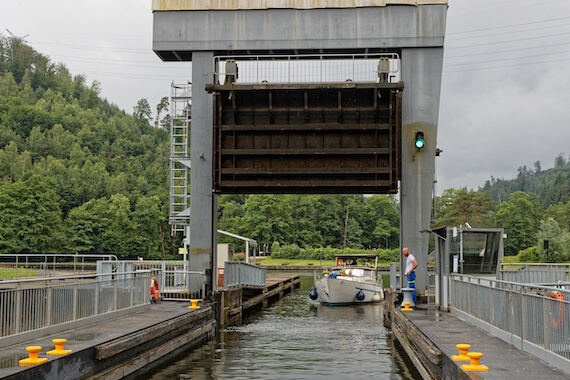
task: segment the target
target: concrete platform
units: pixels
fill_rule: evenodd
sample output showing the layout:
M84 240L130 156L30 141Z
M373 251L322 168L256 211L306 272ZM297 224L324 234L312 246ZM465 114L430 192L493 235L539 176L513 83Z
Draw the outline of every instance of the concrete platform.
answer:
M403 312L397 307L393 311L393 332L408 353L416 367L424 367L420 372L424 377L439 379L466 379L497 380L511 379L524 380L546 379L553 380L570 379L570 373L566 373L531 355L517 349L498 338L494 337L462 320L448 312L442 312L431 309L414 309L414 311ZM470 362L456 362L451 359L452 355L458 355L458 350L455 346L460 343L464 343L472 345L468 352L483 352L481 363L489 368L488 372L469 372L461 369L461 365Z
M198 343L210 338L215 333L216 323L212 307L204 305L199 309L189 309L190 302L163 302L156 304L150 304L142 310L120 317L32 340L15 346L1 347L0 356L0 379L77 379L82 378L119 379L141 368L191 342ZM38 357L49 357L49 362L33 367L19 367L19 360L27 357L26 346L37 345L43 347ZM70 355L58 357L46 355L46 352L55 348L51 340L55 338L68 339L65 348L73 351Z

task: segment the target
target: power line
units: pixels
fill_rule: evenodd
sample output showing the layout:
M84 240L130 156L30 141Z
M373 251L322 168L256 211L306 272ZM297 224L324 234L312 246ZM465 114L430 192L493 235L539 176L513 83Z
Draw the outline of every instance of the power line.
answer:
M170 69L179 70L188 70L188 67L189 62L184 62L187 66L185 67L165 66L170 63L160 61L155 63L147 61L142 62L134 60L124 60L93 58L78 58L66 56L53 55L49 58L60 60L80 62L89 63L102 64L100 65L126 66L133 67L131 66L142 67L160 69L164 70L167 67ZM178 62L175 64L183 64Z
M495 54L499 54L515 52L523 51L527 51L530 49L527 47L523 48L521 48L505 50L496 51L485 53L486 54L490 55ZM451 56L445 56L445 59L452 59L470 57L476 56L480 56L482 54L480 53L470 53L472 54L467 54ZM543 45L538 48L542 48L541 49L552 47L556 47L568 45L570 44L570 42L566 43L563 43L547 45Z
M570 49L566 51L548 53L544 53L533 55L529 55L522 57L505 58L505 59L492 60L473 62L473 61L466 63L461 63L451 64L445 65L448 66L462 66L474 64L489 63L508 61L509 60L524 59L554 55L569 53L570 53Z
M39 41L31 41L30 44L37 44L45 46L56 47L60 47L68 49L80 50L84 51L88 50L103 51L110 51L114 52L118 51L123 52L128 52L140 54L149 54L153 49L138 49L122 47L105 47L89 45L82 45L68 44Z
M127 79L134 79L155 80L159 81L166 80L171 81L177 79L174 77L183 77L178 75L174 76L170 75L169 76L165 75L164 76L156 75L133 74L117 73L107 72L95 71L75 70L70 68L70 70L83 73L89 75L89 74L93 75L111 77ZM184 81L190 78L190 75L184 77Z
M445 73L454 73L470 71L480 71L485 70L500 69L504 68L524 66L537 65L549 63L562 62L569 61L570 59L570 58L563 58L565 59L550 60L538 62L522 63L518 64L514 64L499 66L495 66L479 68L465 69L460 70L442 71ZM445 69L445 64L444 67Z
M476 47L493 45L497 45L515 42L521 42L540 39L552 37L558 37L562 35L569 35L570 33L570 32L567 32L563 33L559 33L550 35L536 36L510 40L502 41L491 42L487 42L479 44L467 45L456 47L448 48L451 49L462 49Z
M471 30L461 31L456 32L446 33L446 35L450 35L470 33L475 33L483 31L487 31L498 30L508 28L512 28L516 27L532 25L536 24L549 23L555 21L566 20L570 19L570 16L564 17L538 21L528 22L518 24L506 25L495 27L487 28L483 28ZM450 39L453 40L463 39L464 38ZM568 26L566 25L555 25L558 26ZM467 38L476 38L474 37L464 37ZM536 30L535 28L530 30ZM513 32L508 32L511 33Z

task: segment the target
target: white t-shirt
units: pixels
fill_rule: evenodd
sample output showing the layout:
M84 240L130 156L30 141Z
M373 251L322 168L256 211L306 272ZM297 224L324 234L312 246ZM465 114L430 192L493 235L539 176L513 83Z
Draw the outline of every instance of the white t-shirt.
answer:
M410 252L407 257L406 268L406 274L412 271L413 266L414 268L414 263L412 262L416 259L415 258Z

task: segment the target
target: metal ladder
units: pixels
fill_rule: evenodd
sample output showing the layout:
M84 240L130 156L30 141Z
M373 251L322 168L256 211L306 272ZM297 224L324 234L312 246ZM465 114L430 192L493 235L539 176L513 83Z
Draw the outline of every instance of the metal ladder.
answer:
M190 170L191 166L190 159L190 148L191 108L192 88L191 84L178 84L172 83L171 87L170 106L171 123L170 172L170 203L169 222L171 225L171 233L174 234L178 231L184 231L186 226L190 226Z

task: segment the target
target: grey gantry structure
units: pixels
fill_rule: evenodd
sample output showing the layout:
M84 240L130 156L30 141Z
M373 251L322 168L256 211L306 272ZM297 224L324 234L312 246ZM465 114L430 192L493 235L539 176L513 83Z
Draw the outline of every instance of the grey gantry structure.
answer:
M171 193L171 201L182 201L171 214L171 220L183 224L177 229L186 231L190 257L190 270L212 271L216 256L216 221L217 195L223 193L362 193L399 193L401 209L401 246L408 246L420 263L427 263L428 235L420 232L430 226L435 165L438 117L447 8L447 0L198 0L153 0L153 50L163 61L191 61L192 116L187 129L178 131L189 140L188 157L175 157L172 170L179 169L177 180L184 186ZM421 264L417 272L416 288L421 294L427 287L427 266ZM190 186L184 183L183 176L190 171ZM185 197L189 190L190 203Z

